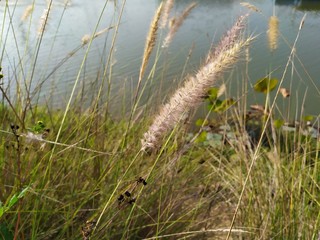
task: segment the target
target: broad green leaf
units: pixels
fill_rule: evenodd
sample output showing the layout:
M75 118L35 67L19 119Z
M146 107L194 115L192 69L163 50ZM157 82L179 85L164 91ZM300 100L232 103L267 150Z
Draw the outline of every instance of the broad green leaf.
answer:
M254 88L255 91L267 94L268 93L275 89L278 83L278 80L274 78L270 79L271 78L262 78L255 83Z
M275 127L275 128L279 129L283 126L284 122L282 119L276 119L276 121L275 119L273 123Z
M202 119L198 119L195 124L197 125L195 126L199 126L199 127L208 125L209 121L208 123L208 120Z

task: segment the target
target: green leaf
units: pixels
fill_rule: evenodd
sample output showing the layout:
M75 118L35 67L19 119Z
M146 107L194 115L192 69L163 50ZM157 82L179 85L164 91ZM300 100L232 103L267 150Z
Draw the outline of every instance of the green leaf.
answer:
M4 213L4 206L1 206L0 209L0 219Z
M201 132L200 134L195 141L197 143L202 143L206 141L207 139L207 132L205 131Z
M14 237L12 233L5 224L1 223L0 226L0 237L1 235L2 239L7 240L12 240Z
M255 83L254 88L255 91L267 94L268 93L275 89L278 83L278 80L274 78L270 79L271 78L262 78Z
M32 129L33 132L38 133L42 133L44 130L46 126L45 125L43 122L44 121L38 121L37 124L34 125Z
M303 120L307 122L307 121L311 121L315 118L311 115L308 115L304 116Z
M1 79L5 76L3 74L0 74L0 79Z
M218 88L211 88L211 90L210 88L208 92L208 96L207 98L212 102L213 102L217 100L217 97L219 90Z
M9 209L13 206L15 205L18 200L18 198L16 194L14 194L11 198L8 204L7 209Z
M209 103L208 105L208 109L213 111L217 111L215 109L221 105L222 103L222 101L218 99L215 100L217 101Z
M26 193L29 188L30 187L27 187L23 189L18 196L18 200L19 199L25 196Z
M202 119L198 119L195 124L197 125L195 126L199 126L199 127L208 125L209 121L208 123L208 120Z
M276 121L275 119L273 123L275 128L279 129L283 126L284 122L282 119L276 119Z

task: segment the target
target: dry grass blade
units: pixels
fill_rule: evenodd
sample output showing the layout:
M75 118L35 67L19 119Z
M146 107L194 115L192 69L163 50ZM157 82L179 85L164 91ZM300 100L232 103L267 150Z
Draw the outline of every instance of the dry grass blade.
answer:
M174 21L169 21L171 22L170 26L170 30L168 34L164 40L162 47L168 47L169 45L172 41L174 36L184 21L188 16L193 8L195 8L197 4L195 3L191 3L190 5L186 7L186 8L180 16L176 18L174 18Z
M162 136L167 132L173 129L175 125L181 121L191 109L198 106L203 101L203 97L207 92L217 81L219 76L227 69L236 62L243 47L248 45L251 42L252 38L244 39L240 38L240 32L238 28L231 28L238 33L236 38L233 31L229 31L226 37L222 40L215 52L217 53L214 58L210 58L210 61L203 66L201 68L195 76L189 77L183 86L177 90L170 99L168 103L164 105L160 112L155 118L153 123L145 134L142 140L142 150L151 150L156 149L159 147ZM226 39L231 39L230 34L235 41L229 42L223 41ZM242 15L241 20L242 22L244 20Z
M268 41L270 50L273 51L277 49L278 45L279 27L279 21L277 17L275 16L271 16L269 20L269 26L267 34L268 32Z

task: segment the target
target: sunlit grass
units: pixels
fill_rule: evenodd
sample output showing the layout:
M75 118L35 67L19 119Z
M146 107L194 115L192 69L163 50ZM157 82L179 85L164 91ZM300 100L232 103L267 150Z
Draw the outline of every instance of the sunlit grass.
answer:
M248 84L238 99L231 97L227 85L220 88L209 88L209 79L200 83L200 77L212 76L218 70L208 67L213 60L221 68L245 56L237 55L228 62L222 62L224 54L230 54L237 42L238 30L237 26L222 39L220 47L211 50L204 64L196 74L198 81L193 80L190 72L187 78L188 82L175 92L182 98L167 98L168 106L176 104L173 109L178 116L169 124L170 118L164 117L170 127L163 128L157 133L155 148L143 147L141 141L147 132L151 136L156 113L171 114L160 110L163 102L154 103L158 93L146 93L149 83L157 79L156 67L167 62L158 61L161 54L167 58L167 48L161 48L165 36L161 33L156 35L154 30L161 14L161 7L155 14L156 23L151 24L150 37L152 44L147 44L140 71L139 85L132 89L132 95L120 97L119 105L123 114L117 117L110 114L112 75L114 49L126 1L117 4L120 13L114 25L99 31L100 18L98 18L94 32L79 41L79 46L56 66L61 66L82 47L86 52L74 82L72 91L66 96L65 108L60 110L30 99L41 92L41 84L36 87L37 93L32 93L31 88L39 50L47 22L51 20L49 11L34 51L32 67L20 65L21 73L16 81L0 82L1 95L0 116L0 187L0 236L6 239L173 239L181 238L202 239L225 239L230 237L248 239L315 239L319 238L320 216L320 194L319 135L312 131L319 131L319 119L306 116L302 112L298 122L292 128L279 111L276 99L281 97L282 82L288 68L293 63L295 44L299 39L299 32L281 79L274 81L269 75L257 82L251 89L262 93L265 101L246 110ZM113 29L112 43L105 62L101 62L102 80L92 83L97 93L88 103L83 100L83 92L77 92L82 71L93 41L106 31ZM204 119L183 118L184 114L193 112L202 101L206 108ZM1 30L1 47L5 48L6 31ZM145 94L153 104L144 104L140 101ZM34 16L29 5L25 21ZM195 83L206 85L200 89L192 90ZM239 45L246 50L249 59L249 44ZM181 78L185 76L186 66L181 66ZM12 87L17 84L16 94L12 94ZM1 73L6 77L9 73L4 68ZM128 92L125 86L119 93L124 94ZM269 94L273 90L277 92L274 98ZM155 58L149 58L151 53L155 52ZM170 17L170 12L166 12L166 18ZM241 41L246 38L240 33ZM173 4L169 0L163 4ZM110 7L107 0L105 8ZM10 12L8 5L5 10ZM101 16L105 9L101 9Z

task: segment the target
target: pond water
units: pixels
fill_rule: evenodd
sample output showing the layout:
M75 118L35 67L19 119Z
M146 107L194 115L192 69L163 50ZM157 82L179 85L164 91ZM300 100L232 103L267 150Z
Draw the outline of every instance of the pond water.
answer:
M55 0L51 7L47 24L42 38L38 37L39 21L48 4L46 1L33 0L24 0L14 1L0 1L0 19L2 19L0 44L2 69L5 75L4 86L11 85L10 95L15 94L17 82L36 91L33 101L38 100L57 107L63 107L70 97L76 79L80 71L79 80L76 86L76 93L82 90L82 97L88 100L95 97L104 78L104 89L109 84L113 109L125 102L130 103L130 92L134 91L137 82L146 36L155 11L160 4L160 0L95 1L75 0L71 1ZM297 113L296 107L303 107L304 114L319 116L320 90L320 1L302 0L253 0L249 2L260 9L262 13L251 13L248 22L248 33L258 35L250 50L247 78L243 61L223 77L230 95L242 97L243 80L248 82L247 104L263 104L265 96L253 92L252 85L272 71L272 77L281 78L299 28L300 22L305 13L307 14L295 51L295 57L284 79L283 87L290 89L291 97L280 101L279 105L282 112L290 105L293 114ZM181 75L194 72L205 58L212 41L217 42L238 16L249 10L239 4L243 1L233 0L195 0L198 4L182 25L163 57L165 63L160 59L155 79L146 90L156 92L161 89L163 97L181 82ZM267 40L268 20L274 14L278 17L280 34L278 48L270 53ZM94 33L96 27L97 32L106 28L112 28L94 39L88 51L88 45L82 46L83 35ZM171 16L177 15L193 1L189 0L176 0ZM104 70L111 48L113 40L115 41L113 58L104 77ZM22 17L29 5L34 3L33 13L23 21ZM115 29L118 19L122 13L119 27ZM159 37L164 38L165 32L160 32ZM186 64L190 48L192 53ZM86 60L82 66L83 58L88 53Z

